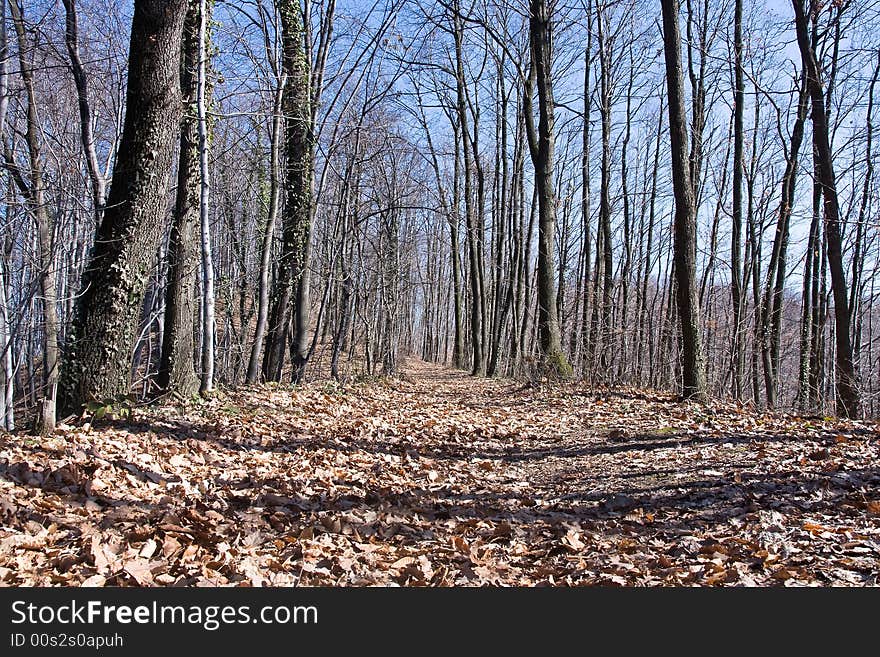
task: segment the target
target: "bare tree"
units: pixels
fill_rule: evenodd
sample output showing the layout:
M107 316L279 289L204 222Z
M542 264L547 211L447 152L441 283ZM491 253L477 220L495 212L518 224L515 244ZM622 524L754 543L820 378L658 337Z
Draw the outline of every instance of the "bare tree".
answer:
M14 27L18 38L20 74L25 88L27 100L26 131L25 137L29 158L28 180L16 164L11 150L4 144L6 165L18 185L21 192L28 200L37 227L39 250L39 274L43 317L44 351L43 383L44 389L41 411L37 419L37 430L44 434L55 430L58 380L59 350L58 346L59 322L57 312L57 293L55 271L53 259L53 228L47 205L42 158L42 148L37 105L37 97L32 64L27 59L28 46L23 12L17 0L11 0L9 6Z
M569 376L572 368L562 350L556 299L554 238L556 229L556 194L553 181L555 136L554 131L554 105L552 74L552 19L550 3L543 0L531 0L530 5L529 30L531 59L526 87L523 97L529 147L535 170L535 186L538 199L538 261L537 278L538 326L541 349L549 369L561 376ZM536 130L532 105L532 93L536 84L539 106L539 122Z
M666 75L669 103L670 142L672 154L672 169L675 200L674 241L676 292L682 346L682 360L683 396L698 401L704 401L707 395L705 367L702 350L699 303L695 280L695 249L696 215L689 159L686 152L687 136L681 62L681 43L678 15L678 0L661 0L663 20L663 29Z
M200 184L199 213L201 246L202 304L202 341L201 362L202 368L200 390L203 394L214 389L215 354L214 271L212 251L209 208L210 190L208 106L208 92L207 71L209 54L208 29L211 15L208 0L199 0L198 7L199 22L198 31L198 66L196 99L198 122L198 143Z
M76 0L63 0L66 14L65 42L69 57L71 69L76 88L80 121L80 136L92 188L93 202L96 226L101 226L106 199L106 180L99 163L95 143L92 106L90 98L88 77L80 55L79 46L79 33Z
M734 64L735 74L734 97L734 146L732 182L733 186L733 197L731 239L731 286L733 313L733 341L732 345L733 355L731 360L733 371L734 394L738 399L742 394L743 364L744 349L741 338L743 319L742 262L742 215L743 159L743 123L745 99L744 88L742 22L742 0L735 0L734 33Z
M857 417L860 413L860 400L853 359L848 291L843 262L838 193L829 136L828 116L821 72L809 35L807 11L802 0L793 0L797 38L812 104L813 143L824 206L825 231L828 247L828 261L831 277L835 321L837 413L846 417ZM814 0L809 0L809 15L815 15L817 8Z
M293 332L291 343L294 383L303 379L309 354L308 336L310 315L310 272L315 167L316 122L327 52L332 33L335 2L330 2L323 17L316 52L312 61L310 19L302 13L298 0L275 0L282 31L282 69L286 84L282 106L285 117L284 152L286 165L285 198L282 220L282 238L279 270L270 313L263 370L265 380L280 381L291 328Z

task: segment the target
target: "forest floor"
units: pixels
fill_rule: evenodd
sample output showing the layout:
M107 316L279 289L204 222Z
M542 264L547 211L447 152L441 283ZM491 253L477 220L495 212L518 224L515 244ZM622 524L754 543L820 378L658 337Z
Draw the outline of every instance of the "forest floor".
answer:
M105 418L63 427L51 438L0 434L0 585L198 585L877 585L880 560L880 433L874 424L756 413L730 403L683 404L668 395L630 390L599 390L572 383L539 388L511 380L483 378L412 361L400 379L367 381L343 386L319 382L296 389L264 386L221 393L198 405L137 407L124 419Z

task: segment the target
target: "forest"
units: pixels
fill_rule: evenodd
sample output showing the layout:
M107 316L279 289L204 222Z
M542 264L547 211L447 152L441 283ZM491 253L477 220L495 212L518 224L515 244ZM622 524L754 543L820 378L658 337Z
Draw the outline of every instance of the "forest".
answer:
M206 585L876 585L880 542L880 286L880 182L877 140L880 4L863 0L0 0L0 388L0 585L175 586Z

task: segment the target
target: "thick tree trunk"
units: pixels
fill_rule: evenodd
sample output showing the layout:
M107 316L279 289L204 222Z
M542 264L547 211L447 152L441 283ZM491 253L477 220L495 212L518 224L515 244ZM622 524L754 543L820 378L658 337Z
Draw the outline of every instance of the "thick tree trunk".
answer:
M678 0L661 0L663 20L663 32L669 105L670 139L672 154L672 168L675 203L674 236L674 260L676 284L676 295L681 333L682 351L683 397L705 402L707 395L705 365L703 357L700 329L700 311L695 279L696 212L694 201L694 192L687 152L687 133L680 52L681 44L678 15Z
M287 81L283 104L285 118L284 149L287 173L285 184L286 197L282 218L282 241L278 275L270 316L264 367L264 379L272 381L281 381L289 330L292 325L293 379L297 383L302 380L308 356L309 299L313 171L312 155L314 138L311 93L311 67L304 49L304 29L298 0L279 0L277 4L282 26L282 68Z
M199 1L189 0L184 27L181 62L181 92L187 109L180 123L180 130L176 198L168 248L169 270L166 290L163 340L157 382L160 390L189 398L198 391L199 383L194 368L194 326L196 273L198 269L198 243L196 233L199 217L200 196L199 183L200 170L196 116L194 109L199 48L198 28L200 19Z
M108 203L90 260L85 270L62 376L62 408L67 412L75 412L87 401L126 396L130 390L130 366L144 290L164 223L156 219L165 215L166 197L174 140L181 113L179 77L181 39L187 0L136 0L131 33L125 122L116 160Z

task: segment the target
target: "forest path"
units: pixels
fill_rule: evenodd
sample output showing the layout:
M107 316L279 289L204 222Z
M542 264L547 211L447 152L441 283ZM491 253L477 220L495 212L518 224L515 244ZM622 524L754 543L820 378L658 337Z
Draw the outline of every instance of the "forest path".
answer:
M575 382L535 388L509 379L483 379L419 361L409 361L398 378L366 380L341 386L325 380L297 388L269 385L219 393L212 400L189 406L154 406L135 409L133 416L62 428L54 437L0 436L0 584L179 585L248 583L255 585L706 584L877 584L880 537L880 443L874 424L756 414L731 404L683 405L668 395L632 390L599 391Z

